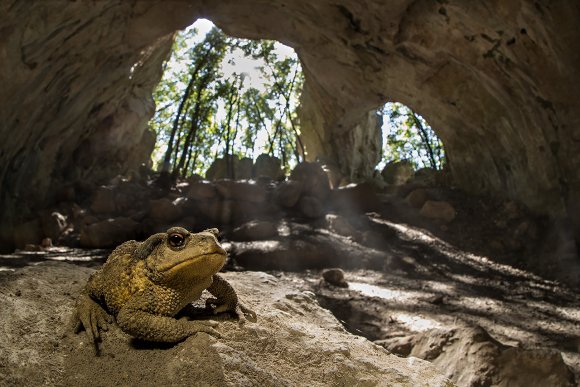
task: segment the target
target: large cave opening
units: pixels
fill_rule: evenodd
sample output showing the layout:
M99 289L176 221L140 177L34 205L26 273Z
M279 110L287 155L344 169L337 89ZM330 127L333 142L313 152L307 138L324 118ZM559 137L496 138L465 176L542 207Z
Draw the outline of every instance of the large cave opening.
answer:
M0 297L6 335L0 336L0 384L91 384L97 374L103 384L139 384L286 385L429 384L442 372L460 385L574 385L580 376L579 325L580 242L579 111L578 3L507 0L492 4L456 1L367 1L303 2L240 0L37 1L0 3ZM117 313L116 298L135 297L100 338L65 335L65 318L75 310L86 317L79 327L99 331L106 314ZM187 333L185 340L159 345L128 336L164 338L174 330ZM259 313L257 321L234 322L244 314L241 304ZM391 354L424 358L440 367L396 357ZM190 263L185 241L198 241ZM205 300L225 290L228 300ZM131 314L147 324L131 325ZM91 360L99 346L105 356ZM197 269L206 258L215 262ZM92 277L96 288L84 287Z

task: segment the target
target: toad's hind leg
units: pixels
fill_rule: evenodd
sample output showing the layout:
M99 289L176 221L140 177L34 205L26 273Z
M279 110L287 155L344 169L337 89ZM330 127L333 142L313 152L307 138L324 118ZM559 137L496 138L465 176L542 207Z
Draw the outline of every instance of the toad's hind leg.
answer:
M219 333L213 328L218 324L213 321L191 321L184 319L177 320L173 317L157 315L133 308L129 306L121 309L117 316L117 323L124 332L134 337L148 341L172 343L181 341L199 332L204 332L219 337Z

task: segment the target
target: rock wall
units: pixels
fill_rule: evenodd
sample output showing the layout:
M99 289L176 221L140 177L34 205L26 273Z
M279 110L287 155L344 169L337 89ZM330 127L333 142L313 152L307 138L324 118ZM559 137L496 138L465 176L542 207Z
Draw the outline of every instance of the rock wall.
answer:
M13 245L12 226L26 220L35 210L55 201L66 183L73 187L72 195L118 173L134 168L148 157L152 140L145 123L154 110L150 95L161 74L161 64L169 50L172 33L202 16L211 19L227 33L238 37L275 39L295 48L303 64L306 81L301 119L309 160L321 156L336 162L347 176L362 178L371 176L381 148L377 124L369 114L387 100L400 101L424 115L444 141L456 184L470 191L493 193L519 200L539 212L571 218L580 230L580 206L575 204L580 188L580 72L580 30L576 27L580 16L580 3L557 1L496 0L476 3L457 0L335 1L233 0L215 1L120 1L77 2L39 1L4 1L0 7L0 131L3 141L0 147L0 246Z

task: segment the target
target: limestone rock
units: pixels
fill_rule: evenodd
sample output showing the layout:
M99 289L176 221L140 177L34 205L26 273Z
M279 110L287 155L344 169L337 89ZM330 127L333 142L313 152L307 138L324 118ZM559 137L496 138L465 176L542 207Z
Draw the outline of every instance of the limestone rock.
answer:
M449 330L431 330L402 338L386 340L382 342L385 347L394 353L406 356L415 356L430 361L446 373L448 377L461 386L475 386L484 385L526 387L531 386L575 386L574 375L564 362L560 353L554 350L544 349L527 349L505 346L495 340L481 327L462 327Z
M304 195L306 196L302 196L297 205L297 207L301 213L303 215L308 218L318 218L322 216L325 211L324 206L320 199L314 196Z
M139 228L139 224L130 218L122 217L111 218L88 225L82 226L80 234L80 243L81 247L96 248L114 247L130 239L135 239Z
M331 201L333 208L340 212L367 212L380 210L381 205L380 200L373 185L369 183L363 183L359 184L351 184L332 191Z
M266 201L266 192L264 188L252 181L237 181L224 179L216 181L215 185L219 194L225 199L240 200L256 203L260 203Z
M271 156L267 154L262 154L258 156L258 157L253 168L253 176L256 178L263 176L271 177L274 180L284 180L284 173L281 167L281 161L276 157Z
M402 160L388 163L384 168L381 173L386 182L390 184L397 185L401 185L407 183L414 175L414 170L413 166L411 162L407 160Z
M326 199L330 193L330 187L328 177L327 175L319 163L302 162L295 167L290 176L290 179L296 181L301 181L303 188L303 193L315 197L320 200L326 200Z
M417 208L422 208L425 203L429 198L429 194L428 193L425 189L421 188L412 191L406 196L405 201L411 206Z
M55 240L60 236L65 229L67 225L67 220L65 216L58 212L55 211L51 212L44 212L41 217L41 224L43 236Z
M245 157L241 159L240 160L235 171L235 179L245 180L247 179L251 179L253 176L252 172L253 170L253 160L250 158Z
M116 212L115 197L115 192L113 188L105 186L100 186L95 192L92 198L91 205L90 204L91 211L97 214L112 214Z
M288 208L294 207L297 203L302 193L303 189L303 183L299 181L295 181L289 180L281 183L277 186L274 192L274 197L277 203L283 207Z
M232 231L231 238L233 240L242 241L265 240L273 238L278 235L277 225L275 223L268 221L251 221L240 226L236 228Z
M180 201L175 200L173 201L167 198L160 198L162 199L151 200L149 203L149 216L155 221L161 223L166 223L174 221L178 219L183 216L182 205L180 205Z
M217 190L214 184L210 182L206 181L197 181L195 182L191 182L189 185L186 196L191 199L198 200L214 199L217 195Z
M14 232L13 241L14 245L18 248L22 248L29 244L38 245L43 237L42 232L40 221L37 219L36 219L20 224L14 228Z
M0 385L144 385L153 384L177 386L206 385L226 386L243 385L366 385L387 386L399 384L414 385L447 386L449 382L435 367L424 360L399 358L362 337L349 334L329 311L320 307L312 293L300 290L296 283L263 273L223 273L224 277L233 285L242 301L258 313L258 322L241 325L232 320L216 320L221 337L215 338L201 332L172 347L133 341L115 325L102 334L101 356L97 358L82 332L77 336L67 330L75 299L94 270L61 262L45 262L18 270L18 275L0 273L0 303L3 307L0 328L6 334L0 335L0 357L5 364L0 375Z
M438 220L448 223L454 220L456 215L456 211L450 203L442 201L427 200L422 207L420 211L421 215L427 218Z
M334 214L327 214L325 217L326 226L327 226L329 230L343 236L355 238L358 234L358 232L346 218L342 216Z

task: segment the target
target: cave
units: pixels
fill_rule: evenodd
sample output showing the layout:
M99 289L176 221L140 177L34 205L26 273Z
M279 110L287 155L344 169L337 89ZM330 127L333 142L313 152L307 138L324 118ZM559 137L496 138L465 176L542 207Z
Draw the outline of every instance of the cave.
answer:
M377 167L383 158L382 121L376 112L388 101L398 101L424 116L445 146L444 183L453 188L452 195L465 195L468 208L482 218L492 206L480 202L502 202L504 214L514 208L537 220L537 226L510 217L498 231L518 235L516 259L499 262L488 285L478 284L477 275L489 261L470 251L460 262L462 242L459 230L467 224L429 226L421 219L418 224L431 232L424 233L398 212L398 201L388 204L394 219L386 220L372 215L347 227L333 215L324 219L336 229L371 227L386 237L370 242L374 252L357 246L346 248L344 236L313 234L310 226L284 223L286 243L252 241L235 247L239 266L251 270L291 272L281 282L290 287L297 273L337 266L354 272L346 278L353 283L364 282L364 270L385 271L385 259L394 275L387 280L431 305L454 304L444 291L406 284L395 276L415 267L412 280L427 281L426 272L440 272L461 290L482 288L489 310L509 299L508 310L519 304L514 283L525 283L525 297L548 300L553 305L578 304L573 290L580 284L580 173L580 78L579 31L580 5L571 1L532 1L514 0L473 3L453 0L340 1L336 2L167 0L33 1L5 0L0 6L0 134L0 253L11 253L39 243L52 210L58 204L107 194L105 186L118 176L137 175L149 167L156 136L147 126L156 109L151 94L163 75L163 64L170 54L175 33L205 17L231 37L275 40L296 50L305 76L299 115L306 160L338 171L344 183L366 187L377 180ZM571 330L580 319L577 308L567 314L561 331L518 326L546 334L536 341L524 335L511 342L509 329L493 335L470 330L474 343L484 337L498 353L528 340L563 351L568 370L558 356L545 355L567 382L580 375L578 335ZM334 312L347 330L381 344L386 335L377 325L390 323L386 315L362 328L356 323L367 319L368 307L363 297L348 304L325 288L316 293L318 303ZM421 343L428 339L416 335L411 339L383 344L393 352L419 356ZM317 247L322 253L304 255L305 266L284 265L304 245ZM461 314L466 321L478 313L467 303L457 303L450 310ZM455 381L463 385L484 384L497 379L469 379L464 375ZM470 230L474 239L481 230L483 250L494 246L483 239L486 229ZM365 187L361 189L365 210L373 210ZM448 243L442 236L451 228L459 238ZM421 263L419 256L438 257L438 264ZM71 279L89 275L88 267L81 273L67 272ZM304 298L307 306L311 300L288 291L285 299ZM255 281L276 282L274 275L265 279L253 273ZM428 245L410 246L411 239L428 241ZM92 240L83 247L104 247ZM389 306L390 295L376 302ZM237 182L222 189L236 192ZM44 275L31 266L31 277ZM517 271L533 267L534 275ZM509 323L527 317L514 314ZM531 354L517 355L514 364ZM240 280L242 290L252 286ZM383 187L382 195L394 194ZM359 236L364 241L376 234ZM496 242L505 246L514 240Z

